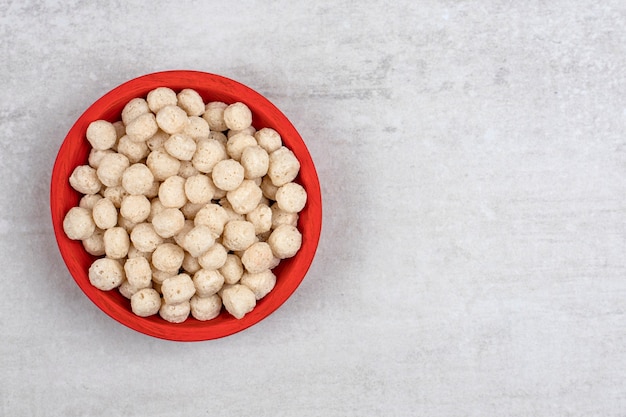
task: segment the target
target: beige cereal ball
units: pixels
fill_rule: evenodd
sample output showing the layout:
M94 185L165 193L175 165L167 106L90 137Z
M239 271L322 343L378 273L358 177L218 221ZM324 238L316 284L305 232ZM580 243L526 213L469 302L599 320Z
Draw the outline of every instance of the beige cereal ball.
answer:
M163 243L157 247L153 253L152 258L152 263L155 268L162 271L176 271L180 269L184 256L184 250L177 245L172 243Z
M161 183L158 194L159 199L163 205L168 208L181 208L186 204L187 200L185 192L185 186L186 180L178 175L175 175L168 178Z
M119 140L119 139L125 135L125 130L126 128L124 124L121 120L117 120L119 121L113 122L113 125L116 131L116 135L118 142Z
M278 188L278 187L273 184L270 178L266 174L262 179L260 186L263 192L264 197L265 197L271 200L275 200L275 194Z
M115 207L119 209L121 202L124 197L128 195L128 192L120 185L116 186L110 187L105 188L102 194L104 198L110 199L113 203Z
M117 260L106 258L99 258L92 263L89 269L88 274L89 280L92 285L97 288L104 291L108 291L118 287L121 285L125 278L123 267Z
M186 219L183 227L173 238L175 243L180 246L182 247L182 243L184 238L188 232L192 230L194 228L194 224L192 220Z
M211 173L211 175L214 185L222 190L229 191L236 189L241 184L244 179L244 169L239 162L231 159L227 159L218 162L214 167Z
M256 273L247 272L243 274L240 283L251 289L255 295L256 300L260 300L272 291L276 283L276 276L271 270L267 269Z
M124 217L120 214L118 214L118 221L117 225L122 228L129 234L136 225L137 224Z
M224 264L219 270L222 275L224 279L225 284L234 284L238 282L241 278L244 272L244 268L242 263L240 257L234 254L228 254L226 261Z
M159 87L152 90L147 94L146 100L149 108L153 113L159 113L157 112L166 106L171 105L175 106L177 103L177 96L174 90L167 87Z
M196 141L203 139L208 139L211 133L209 125L206 120L201 117L197 116L190 116L186 125L183 131L183 133L191 137Z
M255 229L255 234L258 235L266 232L270 230L272 225L272 210L267 204L261 203L258 206L248 213L246 215L246 220L253 224Z
M274 152L282 146L282 140L280 134L272 128L263 128L255 132L254 136L257 141L258 145L262 147L268 154Z
M96 174L96 170L88 165L80 165L75 168L69 178L69 182L72 188L83 194L95 194L99 192L102 185Z
M138 142L131 140L129 136L126 135L119 139L117 147L117 152L122 154L126 156L131 163L136 163L140 161L146 157L150 152L146 143L147 142Z
M205 206L200 210L199 210L194 218L194 223L196 226L201 225L205 225L209 227L214 237L220 236L223 232L224 227L228 220L228 215L225 209L218 204L210 203Z
M187 198L190 202L197 204L208 204L214 196L215 190L213 183L209 177L203 174L198 174L189 177L185 180L184 191Z
M143 257L134 257L136 258L127 259L124 264L124 268L126 279L134 288L139 289L151 287L152 275L151 266L147 259Z
M130 241L128 233L123 227L116 226L105 231L103 236L105 248L105 253L108 258L115 259L121 259L127 256L130 245Z
M181 164L177 175L182 177L186 179L190 177L191 176L199 174L199 172L193 165L191 161L181 161Z
M121 114L122 121L125 126L127 126L134 120L138 117L144 114L149 114L150 110L147 103L145 99L141 98L134 98L127 103L124 107Z
M195 140L191 137L183 133L176 133L171 135L169 139L163 145L166 151L172 156L182 161L190 161L192 158L196 150L196 144Z
M92 212L93 219L97 227L104 230L109 229L117 225L118 217L118 213L117 209L114 204L110 199L106 198L101 198L94 206Z
M147 220L148 222L152 222L154 217L159 213L165 210L167 208L162 205L162 204L158 198L158 197L151 199L151 212Z
M152 272L152 277L153 285L155 284L162 285L163 282L167 279L175 276L178 275L179 271L178 270L172 271L161 271L153 267Z
M276 228L282 225L288 225L296 227L299 217L298 213L287 212L281 209L277 203L274 203L270 208L272 212L272 228Z
M191 298L190 303L191 315L196 319L200 321L207 321L216 318L220 314L222 307L222 299L216 294L206 297L200 297L195 295Z
M186 112L188 116L200 116L204 113L205 109L205 105L202 98L198 92L192 89L187 88L180 91L177 96L177 105L181 108Z
M191 256L188 252L185 252L185 255L183 260L182 267L184 271L190 274L195 274L199 269L200 271L201 267L198 261L197 257L195 257Z
M81 207L74 207L69 210L64 218L63 225L64 231L68 238L75 240L83 240L89 238L94 233L96 226L92 217L91 211Z
M227 136L222 132L215 131L211 131L209 135L209 139L217 140L220 143L225 147L227 143Z
M269 154L261 147L257 145L249 146L243 149L240 160L241 165L244 167L244 178L251 179L260 178L265 176L269 167Z
M92 148L88 156L88 163L92 168L97 169L99 166L100 162L105 155L116 152L111 149L102 150L98 150L94 148Z
M137 117L126 126L126 134L129 139L135 142L144 142L157 133L159 127L157 123L155 115L152 113L146 113Z
M191 256L196 257L200 256L213 246L215 240L213 237L211 229L207 226L203 225L194 226L190 231L186 233L182 240L181 245Z
M232 251L241 251L245 250L255 242L256 235L254 225L248 221L234 220L226 223L222 237L222 244L228 249Z
M291 150L283 146L269 155L269 165L267 174L270 178L273 184L279 187L295 179L299 172L300 164L296 157Z
M282 259L290 258L294 256L300 248L302 243L302 235L296 227L284 224L286 225L281 225L277 228L273 230L267 241L267 242L271 247L274 254L277 258Z
M158 313L161 307L161 298L159 294L155 289L149 288L143 288L133 294L130 299L131 301L131 308L134 314L141 317L146 317L154 315Z
M186 219L193 220L195 220L195 217L198 212L207 204L205 203L198 204L188 201L184 206L180 208L180 209L183 213Z
M135 163L127 168L122 174L121 185L130 195L144 195L148 193L153 186L154 182L154 176L148 166L142 163Z
M253 310L256 305L256 297L253 291L246 286L238 284L235 284L222 290L222 299L225 309L233 316L238 319L242 318L248 313Z
M246 214L250 212L258 206L262 197L262 190L251 180L243 180L240 186L234 190L228 191L226 197L232 208L237 214Z
M185 301L178 304L173 305L165 303L162 304L159 310L159 315L165 320L172 323L181 323L185 321L188 317L190 313L190 301Z
M299 184L292 182L283 185L276 191L276 202L281 210L292 213L298 213L303 210L307 200L307 194L305 189Z
M218 270L211 270L201 269L195 273L193 277L193 282L196 290L196 294L201 297L208 297L218 292L222 287L224 283L224 278Z
M228 130L226 134L227 138L229 138L240 133L245 133L249 135L254 136L256 129L252 126L248 126L247 128L240 130Z
M160 185L159 181L154 180L151 186L148 190L144 195L148 198L152 200L153 198L158 197L158 190Z
M151 171L156 181L162 181L178 173L180 169L181 162L177 159L165 151L165 149L161 148L150 152L146 159L146 164Z
M91 147L97 150L107 150L114 146L117 140L117 135L115 127L113 124L105 120L97 120L90 123L86 131L86 140L90 143Z
M228 128L224 120L224 111L228 106L225 102L213 101L215 102L210 102L205 105L205 110L202 116L203 119L206 120L211 130L214 131L221 132L227 130Z
M226 151L225 145L215 139L202 139L197 142L196 146L196 150L191 160L193 165L199 172L206 173L211 173L217 163L228 158Z
M146 220L150 213L151 209L151 202L143 195L129 195L124 197L120 206L120 214L126 219L133 223L140 223Z
M221 243L216 243L200 256L198 258L198 262L201 266L203 268L207 270L216 270L222 267L226 262L228 253L226 249Z
M153 151L161 148L167 139L169 139L170 135L162 130L160 128L154 135L145 142L149 150Z
M269 269L273 261L274 257L272 249L268 243L264 242L256 242L246 249L241 257L242 263L247 271L251 273L259 273L267 269Z
M171 305L178 304L190 300L196 291L192 278L187 274L183 273L164 280L161 286L161 290L164 302Z
M99 166L96 171L97 176L101 183L107 187L111 187L120 185L123 172L130 166L130 161L125 155L117 153L111 153L104 156L100 162Z
M86 239L82 240L83 247L85 248L86 252L94 256L101 256L105 255L103 234L105 233L102 229L96 228L94 232L91 236Z
M219 200L219 204L223 207L226 212L228 216L228 221L237 220L245 220L245 215L235 212L227 198L223 198Z
M153 216L152 220L152 224L156 233L163 238L168 238L172 237L182 230L185 224L185 218L182 212L176 208L164 208L163 210Z
M249 108L245 104L240 102L236 102L227 106L224 110L223 117L224 117L224 121L228 129L233 130L241 130L245 129L251 125L252 121L252 114Z
M141 251L134 246L131 240L131 244L127 255L127 259L131 259L140 257L145 258L151 264L151 260L152 252L147 252Z
M130 239L136 249L145 252L152 252L163 242L163 238L157 234L152 224L147 222L136 224L130 234Z
M118 286L118 291L119 291L121 295L130 300L132 296L133 295L140 290L136 288L135 288L126 280L125 279L119 287Z
M248 147L253 146L257 146L257 142L253 136L244 132L240 132L232 136L227 140L226 149L229 156L233 159L239 161L241 158L243 151Z
M156 115L156 121L159 128L170 135L176 133L183 131L187 123L187 113L179 107L174 105L167 105L159 110Z

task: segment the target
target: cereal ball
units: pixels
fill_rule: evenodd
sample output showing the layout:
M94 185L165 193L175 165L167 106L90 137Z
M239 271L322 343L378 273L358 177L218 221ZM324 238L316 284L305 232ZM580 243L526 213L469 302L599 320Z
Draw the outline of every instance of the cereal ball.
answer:
M137 224L119 214L118 215L117 225L125 230L129 234L136 225Z
M134 223L139 223L145 221L149 215L151 210L151 202L144 195L130 195L123 198L120 208L120 214L126 219Z
M117 139L116 130L112 123L104 120L97 120L90 123L86 131L86 137L92 148L99 150L106 150L111 148L116 143Z
M210 320L217 317L220 314L222 306L222 299L216 294L206 297L199 297L196 295L192 297L190 301L191 315L198 320L203 321Z
M210 173L218 162L227 159L227 153L224 145L215 139L202 139L197 142L196 147L196 151L191 160L194 167L199 171L203 173Z
M92 285L97 288L104 291L108 291L121 285L125 278L122 265L117 260L106 258L99 258L93 262L89 269L88 274L89 280Z
M185 255L183 260L182 267L184 271L190 274L195 274L199 269L200 271L201 267L198 261L197 257L195 257L191 256L188 252L185 252Z
M142 257L136 257L131 259L127 259L124 264L124 268L126 279L134 288L141 289L150 287L152 278L152 273L150 264L146 258Z
M267 174L270 178L273 184L280 187L280 186L285 184L294 180L299 172L300 166L299 162L291 150L283 146L269 155L269 165Z
M253 146L249 146L243 149L240 160L241 165L244 167L244 177L248 179L253 179L262 177L266 175L269 165L269 154L261 147L257 145Z
M147 142L138 142L131 140L129 136L126 135L119 139L117 147L117 151L127 157L131 163L136 163L140 161L146 157L150 152L146 143Z
M122 296L123 295L126 298L130 300L135 293L139 291L139 289L135 288L126 280L125 280L119 285L118 290Z
M198 261L202 268L209 270L216 270L220 268L225 264L227 257L227 251L221 243L216 243L199 257L198 256Z
M164 206L170 208L180 208L188 201L185 192L185 184L186 180L178 175L175 175L168 178L161 183L158 193L159 199Z
M177 175L182 177L186 179L191 176L199 174L199 172L193 165L191 161L181 161L181 164Z
M260 187L263 192L264 197L265 197L271 200L275 200L275 194L278 188L278 187L274 185L269 177L270 176L264 176L261 182Z
M140 257L146 259L150 264L151 260L152 252L142 251L141 251L134 246L131 240L131 244L127 255L127 259L131 259Z
M172 243L163 243L157 247L153 253L152 258L152 263L155 268L162 271L175 271L180 269L184 256L184 250L177 245Z
M226 212L228 216L228 221L237 220L245 220L245 215L235 212L227 198L223 198L219 200L219 204L223 207Z
M172 237L178 233L184 227L185 221L184 215L179 209L173 208L166 208L152 217L152 224L157 234L163 238L167 238Z
M144 163L135 163L127 168L122 174L121 185L130 195L144 195L150 191L154 183L154 177L150 169Z
M69 182L72 188L83 194L95 194L99 192L102 185L96 174L96 170L88 165L82 165L76 167L69 178Z
M176 244L182 247L182 243L184 238L188 232L192 230L194 228L194 224L192 220L186 219L183 227L173 238Z
M90 210L92 210L95 205L99 200L103 198L102 195L98 194L95 194L91 195L84 195L79 201L79 207L84 208Z
M163 302L159 311L159 315L165 320L172 323L181 323L186 320L190 313L190 305L189 301L185 301L178 304L172 305Z
M175 92L171 89L167 87L159 87L148 92L146 99L149 109L155 114L164 107L170 105L175 106L177 103L177 97Z
M209 135L209 139L211 139L216 140L225 147L227 143L227 136L222 132L215 131L211 131Z
M244 269L243 265L241 261L240 257L234 254L228 254L226 261L224 264L219 270L223 277L226 284L234 284L238 282L242 276Z
M124 107L121 114L122 121L125 126L127 126L134 120L141 115L149 113L150 111L149 107L145 99L141 98L134 98L127 103Z
M227 107L226 103L216 101L214 102L210 102L206 104L204 114L203 112L202 118L206 120L211 130L220 132L228 129L224 120L224 111Z
M205 105L202 98L199 93L192 89L183 89L178 93L177 98L177 105L181 108L186 112L188 116L199 116L203 114L205 110Z
M211 270L201 269L195 273L193 277L193 281L196 290L196 294L201 297L208 297L218 292L224 284L224 278L218 270Z
M144 252L152 252L163 242L163 238L157 234L152 224L146 222L137 224L132 230L130 234L130 240L137 249Z
M97 169L99 166L100 162L105 155L115 152L111 149L99 150L92 148L88 156L88 163L92 168Z
M162 271L155 268L153 268L152 271L152 278L153 284L163 285L161 284L167 279L175 276L178 275L179 271L178 270L172 271Z
M146 164L153 174L156 181L163 181L172 176L177 174L180 168L180 161L166 152L165 149L157 149L149 153L146 159Z
M112 201L115 207L119 209L121 202L124 197L128 195L128 192L120 185L112 187L107 187L102 194L106 198Z
M111 153L104 156L100 162L99 166L96 171L99 180L107 187L111 187L120 185L123 172L128 168L130 164L129 160L125 155L117 153Z
M213 197L215 189L213 184L210 178L203 174L197 174L187 178L184 185L184 191L187 198L190 202L197 204L206 204L210 202Z
M162 130L160 128L154 135L145 142L149 150L153 151L162 147L166 140L169 139L170 135Z
M257 143L254 137L244 132L233 135L229 138L226 145L226 149L229 156L233 159L240 161L243 151L248 147L253 146L257 146Z
M193 220L194 220L196 215L206 204L204 203L198 204L188 201L184 206L179 209L183 212L183 213L186 219Z
M262 128L255 133L254 136L257 141L258 145L262 147L269 154L279 149L282 145L282 141L281 137L278 132L271 128Z
M243 274L240 283L252 290L255 295L256 300L259 300L266 296L275 287L276 281L276 275L270 270L268 269L257 273L247 272Z
M259 273L269 268L273 261L274 256L271 248L269 244L265 242L258 242L253 244L247 249L246 249L241 257L242 263L247 271L251 273Z
M274 229L269 237L267 242L271 247L272 251L277 258L282 259L293 257L301 247L302 241L302 235L296 227L284 224L286 225L281 225Z
M228 130L226 134L227 138L229 138L237 134L241 133L245 133L249 135L254 136L256 129L252 126L248 126L248 127L241 130Z
M236 284L224 289L222 293L222 299L225 309L233 316L238 319L243 318L248 313L253 310L256 305L256 297L253 291L244 285Z
M277 203L274 203L270 208L272 212L272 229L284 224L296 227L299 217L298 213L293 213L287 212L281 209Z
M198 211L194 219L194 223L196 226L201 225L207 225L215 237L219 236L223 233L224 226L228 220L228 215L225 209L221 205L211 203L206 205L202 209Z
M108 258L115 259L119 259L123 258L127 255L130 245L130 240L127 231L122 227L117 226L117 227L110 228L105 231L103 236L105 248L105 253Z
M191 160L196 150L196 144L195 140L191 137L183 133L176 133L171 135L169 139L163 145L166 151L172 156L180 160L187 161Z
M307 194L305 189L299 184L292 182L280 186L276 193L276 202L281 210L292 213L299 213L305 206L307 199Z
M228 129L235 130L241 130L246 128L251 125L252 121L252 114L249 108L244 104L240 102L235 103L231 104L225 108L223 113L224 121Z
M94 232L91 236L86 239L82 240L83 247L85 248L86 252L94 256L101 256L105 254L104 245L104 241L103 236L104 232L102 229L96 228Z
M147 317L158 313L161 307L161 299L159 293L155 290L151 288L142 288L131 296L131 308L134 314L141 317Z
M185 111L179 107L174 105L167 105L159 110L156 115L156 121L159 127L168 134L172 134L182 132L187 122L187 115Z
M117 209L111 200L107 198L101 198L94 206L92 212L93 219L97 227L104 230L109 229L117 225L118 215Z
M151 201L151 212L147 220L147 221L152 222L154 217L155 216L166 209L162 204L158 198L157 196L157 198L153 198Z
M119 139L125 135L125 130L126 128L124 124L121 120L119 120L115 122L114 121L113 125L116 131L116 135L118 142L119 140Z
M171 305L187 301L196 293L196 289L190 275L182 273L167 279L162 283L161 290L164 302Z
M215 242L210 227L203 225L199 225L194 227L183 237L181 246L194 257L198 257L205 253L208 249L212 247Z
M270 230L272 225L272 211L270 207L266 204L260 203L258 206L248 213L246 215L246 220L254 225L256 235L264 233Z
M155 115L152 113L146 113L137 117L126 126L126 134L131 141L138 142L144 142L153 136L158 131L158 127Z
M223 190L228 191L236 189L242 182L244 178L244 169L239 162L231 159L227 159L218 162L214 167L211 174L215 186Z
M197 116L188 116L188 122L183 131L183 133L191 137L196 141L203 139L208 139L210 134L210 128L206 120L201 117Z
M248 213L257 207L262 197L262 190L251 180L243 180L240 186L234 190L228 191L226 197L232 208L237 214L244 214Z
M228 249L234 251L241 251L246 249L254 243L256 237L255 232L254 225L247 221L243 221L233 220L235 221L230 221L225 225L222 237L222 244Z
M64 218L63 225L64 231L68 238L75 240L83 240L89 238L94 233L96 226L92 217L91 211L80 207L74 207L69 210Z

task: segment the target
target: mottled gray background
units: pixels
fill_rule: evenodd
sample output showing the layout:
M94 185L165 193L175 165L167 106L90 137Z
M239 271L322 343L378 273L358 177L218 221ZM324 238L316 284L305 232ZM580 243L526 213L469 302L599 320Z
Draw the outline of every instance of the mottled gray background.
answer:
M626 416L626 4L622 1L307 1L171 2L106 1L0 1L0 214L0 263L3 267L0 309L0 416L495 416ZM52 232L48 203L50 173L59 145L76 118L98 97L129 78L164 69L193 69L216 73L241 81L270 98L295 123L316 162L323 189L324 225L318 254L305 281L283 308L253 328L222 340L190 344L160 341L129 330L101 313L80 291L63 265Z

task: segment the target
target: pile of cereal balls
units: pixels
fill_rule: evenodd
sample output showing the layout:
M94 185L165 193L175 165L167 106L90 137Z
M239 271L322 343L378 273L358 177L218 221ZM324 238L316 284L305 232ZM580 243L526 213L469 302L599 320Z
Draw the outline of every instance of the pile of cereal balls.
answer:
M69 239L80 240L88 253L97 257L90 267L88 275L92 285L103 291L116 289L129 300L133 313L142 317L158 314L168 322L181 323L191 315L198 320L209 320L218 316L223 308L238 320L254 309L257 302L274 288L277 278L272 271L282 259L293 257L301 247L302 236L297 227L299 213L306 205L307 195L305 189L295 181L301 165L293 152L283 145L280 135L272 128L254 129L251 110L243 103L205 102L194 89L184 89L178 92L166 87L159 87L149 92L145 98L136 98L125 104L120 121L95 120L87 127L86 138L91 146L87 164L76 167L69 179L71 186L83 195L78 206L69 209L62 226Z

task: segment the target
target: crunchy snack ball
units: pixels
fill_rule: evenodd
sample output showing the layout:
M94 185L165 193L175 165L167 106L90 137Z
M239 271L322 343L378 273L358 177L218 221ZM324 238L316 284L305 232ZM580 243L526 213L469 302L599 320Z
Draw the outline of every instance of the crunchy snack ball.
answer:
M282 146L282 141L281 137L278 132L271 128L263 128L256 132L255 132L254 136L257 141L258 145L262 147L268 154L273 152L278 149Z
M259 300L266 296L274 287L276 283L276 277L272 271L268 269L254 273L248 272L244 273L241 279L241 284L251 289L255 295L256 300Z
M100 162L105 155L108 154L116 152L111 149L102 150L98 150L94 148L92 148L88 156L88 163L92 168L97 169L99 166Z
M257 146L257 142L253 136L245 132L241 132L236 134L232 136L227 140L226 149L229 156L233 159L239 161L241 158L243 151L248 147L253 146Z
M166 209L167 208L163 206L158 197L151 199L151 212L147 220L147 221L152 222L154 217L155 216Z
M202 268L209 270L216 270L222 267L225 263L228 255L227 251L223 245L219 243L216 243L208 249L208 250L198 257L198 261Z
M151 202L143 195L130 195L123 198L120 207L120 214L132 223L139 223L145 221L149 215L151 210Z
M224 278L225 284L234 284L238 282L242 276L244 269L240 257L234 254L228 254L226 261L223 266L219 270Z
M148 147L145 141L143 142L138 142L131 140L129 136L125 135L119 139L117 146L117 152L123 154L128 158L131 163L136 163L140 161L148 155L149 151Z
M274 258L272 249L268 243L264 242L258 242L253 244L247 249L246 249L241 257L242 263L247 271L251 273L258 273L270 268Z
M147 288L150 287L152 278L152 273L150 264L146 258L142 257L135 257L127 260L124 264L124 269L126 278L130 285L137 289Z
M144 195L150 191L154 183L154 177L150 169L144 163L135 163L127 168L122 174L121 185L130 195Z
M302 235L296 227L289 225L280 225L270 235L267 242L270 245L275 256L280 259L286 259L294 256L300 248L302 243Z
M296 227L299 217L298 213L287 212L281 209L277 203L275 203L270 207L272 214L272 228L276 229L279 226L284 224Z
M197 174L187 178L184 185L184 191L186 196L189 201L195 204L206 204L210 202L213 197L215 189L213 184L209 177L203 174Z
M177 105L177 96L175 92L171 89L167 87L159 87L152 90L147 94L146 100L149 108L155 114L164 107L170 105Z
M190 313L190 305L189 301L185 301L178 304L173 305L165 303L162 303L161 307L159 310L159 315L165 320L172 323L181 323L186 320Z
M105 155L100 162L99 166L96 171L99 180L107 187L111 187L120 185L123 172L129 167L130 163L128 159L125 155L117 153L111 153Z
M219 162L228 158L225 147L226 146L215 139L200 139L196 145L196 150L191 160L193 165L199 172L206 173L210 173L218 162Z
M143 252L152 252L163 242L163 238L157 234L152 224L146 222L135 225L130 234L130 240L137 249Z
M187 301L196 293L196 289L192 280L188 274L183 273L164 280L161 286L161 291L163 295L163 299L165 303L170 305L177 304Z
M93 262L89 269L88 274L89 280L92 285L97 288L104 291L108 291L121 285L125 278L122 265L117 260L106 258L99 258Z
M180 91L177 96L177 105L181 108L186 112L188 116L199 116L203 114L205 110L205 105L202 98L199 93L192 89L187 88Z
M159 110L156 115L156 120L158 127L168 134L172 134L182 132L187 122L187 115L185 111L179 107L174 105L167 105Z
M145 113L137 117L126 126L126 134L131 141L138 142L144 142L153 136L158 131L158 127L154 113Z
M209 139L217 140L220 143L225 147L227 143L227 136L222 132L215 131L211 131L209 135Z
M291 213L299 213L304 207L307 200L307 194L305 189L299 184L292 182L283 185L276 191L276 202L281 210Z
M153 267L152 272L152 278L153 284L163 285L161 284L167 279L175 276L178 275L179 271L178 270L172 271L162 271L157 269ZM159 286L159 290L160 292L160 288Z
M200 297L195 295L191 298L190 303L191 315L198 320L203 321L210 320L216 317L220 314L222 306L222 299L216 294L206 297Z
M169 139L170 135L162 130L160 128L154 135L145 142L149 150L153 151L161 148L167 139Z
M269 165L269 155L261 146L256 145L254 146L249 146L243 149L240 160L241 165L244 167L244 178L251 179L260 178L266 175Z
M63 227L65 233L71 240L83 240L89 238L94 233L96 226L92 217L91 211L81 207L73 207L68 212L64 218Z
M256 305L256 297L253 291L244 285L236 284L226 288L222 292L222 299L225 309L233 316L238 319L243 318L248 313L253 310Z
M264 197L265 197L270 200L275 200L275 194L278 188L278 187L273 184L270 178L267 175L263 177L261 182L260 187L263 192Z
M261 203L258 206L248 213L246 215L246 220L253 224L255 229L255 234L258 235L266 232L270 230L272 225L272 210L267 204Z
M210 135L210 128L206 120L201 117L197 116L188 116L188 122L183 131L183 133L191 137L196 141L203 139L208 139Z
M155 180L162 181L178 173L181 164L179 160L168 154L165 150L160 148L153 151L146 157L146 164L153 174Z
M193 229L194 225L193 221L185 218L185 222L183 227L174 237L173 235L174 242L178 245L182 247L182 244L183 240L187 233Z
M91 195L84 195L79 201L79 207L84 208L90 210L92 210L95 205L99 200L103 198L102 195L98 194L95 194Z
M132 296L133 295L140 290L136 288L135 288L126 280L125 279L119 287L118 286L118 291L119 291L121 295L130 300Z
M127 231L122 227L117 226L106 230L103 235L106 257L113 259L119 259L123 258L127 255L130 245L130 240Z
M126 128L124 124L121 120L119 120L115 122L114 121L113 125L116 131L116 135L118 142L119 140L119 139L125 135L125 130Z
M252 114L249 108L244 104L240 102L236 102L227 106L224 110L223 117L224 117L224 121L228 129L233 130L242 130L250 126L252 122Z
M269 165L267 174L270 178L273 184L279 187L294 180L299 172L300 164L298 160L291 150L283 146L269 155Z
M197 258L207 251L208 249L212 247L215 242L210 228L205 225L199 225L194 227L188 232L185 235L182 240L181 245L190 255Z
M185 161L190 161L192 158L196 150L196 143L193 138L183 133L176 133L171 135L169 139L165 141L163 145L166 151L172 156L180 160Z
M214 185L222 190L229 191L236 189L242 182L244 178L244 169L239 162L231 159L227 159L218 162L214 167L211 174Z
M86 239L82 240L83 247L85 248L86 252L94 256L101 256L105 255L103 235L104 231L96 227L95 231L91 236Z
M159 199L164 206L170 208L179 208L185 205L187 199L184 188L186 180L178 175L175 175L168 178L160 184L158 193Z
M163 243L156 248L152 256L152 263L155 268L162 271L176 271L180 269L184 256L184 250L177 245L172 243Z
M207 225L215 237L219 236L223 233L224 226L228 220L228 215L225 209L221 205L210 203L197 212L194 218L194 223L196 226L201 225Z
M225 225L222 237L222 242L225 247L233 251L242 251L251 246L254 242L256 237L255 232L254 225L248 221L242 220L232 220Z
M234 190L228 191L226 197L232 208L237 214L247 214L257 207L262 197L262 190L251 180L243 180L239 187Z
M182 177L186 179L191 176L199 174L199 172L193 165L191 161L181 161L181 163L178 174L177 175Z
M208 297L218 292L224 284L224 278L218 270L211 270L201 269L195 273L193 277L193 282L196 290L196 294L201 297Z
M122 121L125 126L128 126L133 120L142 115L151 112L145 99L141 98L134 98L127 103L124 107L121 114Z
M102 185L96 174L96 170L88 165L82 165L76 167L69 178L70 185L77 191L83 194L95 194L99 192Z
M94 206L92 212L93 219L97 227L104 230L109 229L116 226L118 218L118 213L116 208L111 200L107 198L103 198L98 200Z
M196 215L206 204L207 203L199 203L201 204L193 203L187 200L187 203L182 207L180 209L183 213L186 219L192 220L193 221L194 220Z
M241 130L228 130L226 134L227 138L229 138L240 133L244 133L249 135L254 136L256 129L252 126L248 126L248 127Z
M115 207L119 209L121 202L124 197L128 195L128 193L121 185L117 185L119 186L106 187L102 193L102 196L112 201Z
M104 120L97 120L90 123L86 131L86 137L93 149L100 150L106 150L111 148L117 141L117 135L115 127L112 123Z
M143 288L134 293L131 297L131 308L134 314L141 317L146 317L157 314L161 306L161 298L158 292L151 288Z
M185 222L185 218L183 214L179 209L173 208L165 208L154 216L152 219L152 224L157 234L163 238L171 238L183 229Z
M224 110L229 106L225 103L216 101L214 102L210 102L206 104L204 113L203 113L202 117L208 124L211 130L220 132L224 131L228 129L224 120Z
M199 264L197 257L195 257L191 256L188 252L185 252L184 258L183 260L182 267L184 271L190 274L195 274L199 269L200 271L201 267Z

